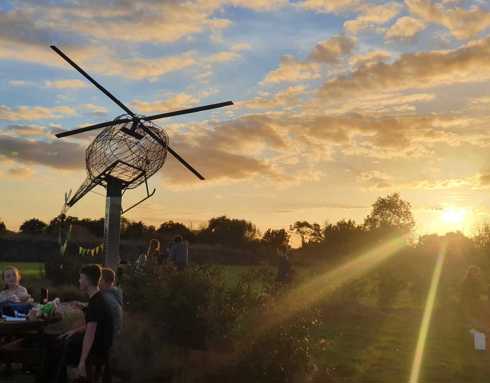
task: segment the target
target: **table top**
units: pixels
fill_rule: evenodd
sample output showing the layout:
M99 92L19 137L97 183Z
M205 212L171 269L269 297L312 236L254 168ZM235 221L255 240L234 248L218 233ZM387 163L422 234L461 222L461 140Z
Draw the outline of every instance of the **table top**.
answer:
M44 319L28 320L30 319L15 321L7 321L0 318L0 335L13 334L11 333L25 332L40 331L45 327L49 325L60 321L62 319L59 317L52 317L54 318Z

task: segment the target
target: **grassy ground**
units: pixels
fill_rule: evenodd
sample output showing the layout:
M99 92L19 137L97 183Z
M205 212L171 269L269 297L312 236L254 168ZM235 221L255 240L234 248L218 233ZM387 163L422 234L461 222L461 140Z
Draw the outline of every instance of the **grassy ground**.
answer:
M28 279L32 279L41 278L44 276L44 264L36 262L0 262L0 271L3 271L5 267L10 266L14 266L18 268L24 278Z

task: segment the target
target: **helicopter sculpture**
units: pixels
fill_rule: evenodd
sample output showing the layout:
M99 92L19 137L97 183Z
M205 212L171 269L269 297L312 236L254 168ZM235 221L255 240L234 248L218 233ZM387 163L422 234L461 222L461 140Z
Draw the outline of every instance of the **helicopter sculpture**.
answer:
M136 114L88 74L56 46L50 46L53 50L96 87L126 112L122 115L117 117L113 120L55 134L60 138L104 128L87 148L85 157L87 173L87 178L72 197L70 193L65 194L63 214L97 185L105 187L107 191L104 227L104 242L105 264L115 270L119 262L120 219L122 214L154 195L155 189L150 193L148 186L148 178L155 174L164 164L168 153L173 156L199 179L204 180L203 176L174 150L169 144L169 138L165 130L153 123L154 120L219 108L234 104L229 101L147 116ZM146 187L146 197L125 210L122 209L121 201L123 193L127 190L136 188L144 183Z

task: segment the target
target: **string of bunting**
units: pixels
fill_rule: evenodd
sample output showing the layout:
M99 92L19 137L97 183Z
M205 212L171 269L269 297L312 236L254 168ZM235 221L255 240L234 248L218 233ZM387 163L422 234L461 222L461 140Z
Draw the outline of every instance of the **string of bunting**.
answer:
M91 249L82 247L81 245L79 248L79 255L83 255L96 256L103 254L104 248L104 244L101 244L96 247Z

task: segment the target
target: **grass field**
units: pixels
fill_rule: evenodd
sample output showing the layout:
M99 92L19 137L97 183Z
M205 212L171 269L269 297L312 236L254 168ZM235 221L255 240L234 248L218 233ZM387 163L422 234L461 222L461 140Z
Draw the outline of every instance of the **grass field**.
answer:
M3 271L5 267L10 266L14 266L18 268L24 278L29 279L33 279L42 278L44 275L44 264L37 262L0 262L0 271Z

